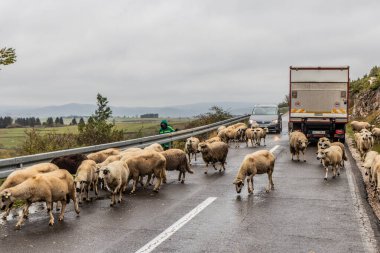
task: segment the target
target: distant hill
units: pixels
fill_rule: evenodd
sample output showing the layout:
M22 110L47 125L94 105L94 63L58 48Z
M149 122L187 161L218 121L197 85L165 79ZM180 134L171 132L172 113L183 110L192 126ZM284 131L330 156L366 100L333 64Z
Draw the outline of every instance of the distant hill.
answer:
M252 109L254 103L236 102L221 102L217 103L202 103L183 105L163 107L130 107L110 106L113 112L113 116L134 116L149 113L158 113L160 117L191 117L208 111L210 107L215 105L219 106L235 115L248 114ZM33 117L64 116L88 116L94 113L97 105L71 103L57 106L35 107L2 106L0 106L0 116L24 117L28 117L35 116Z

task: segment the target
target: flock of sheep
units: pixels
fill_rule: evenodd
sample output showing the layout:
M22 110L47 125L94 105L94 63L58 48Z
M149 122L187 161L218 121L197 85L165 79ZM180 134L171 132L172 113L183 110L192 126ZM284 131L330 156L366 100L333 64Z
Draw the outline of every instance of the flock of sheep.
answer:
M16 200L20 200L25 203L15 228L20 229L29 214L28 210L31 204L37 202L45 202L49 216L49 226L54 224L53 205L55 201L57 210L61 209L58 220L63 221L66 206L72 199L76 213L80 213L79 205L83 200L90 201L90 190L97 196L99 187L111 194L111 206L121 202L131 179L133 181L131 193L135 192L138 184L145 188L153 184L153 191L158 192L162 183L166 183L167 171L179 171L178 179L181 183L185 182L186 173L194 173L190 166L192 159L197 160L197 154L201 153L203 159L206 164L205 174L210 163L216 171L216 164L220 164L219 172L225 171L225 166L230 144L239 149L240 142L245 142L246 146L259 147L263 141L265 147L265 140L268 129L254 126L250 128L244 123L238 123L227 127L223 126L217 129L217 135L202 142L197 137L190 137L186 141L184 150L176 149L163 150L160 144L155 143L143 149L137 148L130 148L123 150L112 148L93 153L87 155L79 154L60 157L54 159L49 163L42 163L12 172L0 187L0 208L4 211L3 219L7 218ZM257 174L268 174L268 181L267 192L274 188L272 177L276 157L269 150L260 150L253 153L246 155L233 182L237 193L240 193L246 179L248 187L248 194L253 194L253 177ZM372 126L365 122L352 122L352 127L355 132L355 141L370 178L379 193L380 189L380 155L376 152L371 150L375 140L380 141L380 129ZM327 180L328 168L332 167L333 177L340 174L340 170L347 159L343 144L339 142L331 142L326 138L321 138L318 142L317 156L326 170L325 180ZM289 143L293 161L295 154L300 161L300 154L304 154L309 142L303 133L296 131L290 134Z
M220 127L217 131L218 135L201 142L195 137L187 138L184 150L175 149L164 150L160 144L155 143L143 149L137 148L130 148L123 150L112 148L89 154L78 154L59 157L48 163L42 163L12 172L0 187L0 207L4 212L3 219L7 218L15 202L20 201L24 202L21 214L15 228L20 229L29 214L29 208L32 203L39 202L45 202L49 217L49 225L54 225L53 203L56 203L56 209L60 212L58 220L63 221L66 205L72 200L76 214L80 213L79 205L84 200L89 202L91 190L97 197L99 187L111 194L111 206L121 202L130 180L133 180L131 193L135 192L138 184L145 188L153 184L153 191L158 192L162 183L166 183L167 171L179 171L178 179L181 183L185 182L186 173L194 173L190 167L192 156L196 160L197 153L201 153L203 159L206 164L206 172L210 163L216 171L216 164L220 163L221 167L219 171L225 171L225 167L229 146L232 142L238 148L241 141L250 142L252 146L260 146L262 140L265 139L267 130L259 128L248 128L245 123L239 123L226 127ZM268 151L259 151L245 157L234 182L237 192L241 192L246 176L248 184L248 192L253 193L253 181L252 177L256 174L268 173L268 177L270 182L267 190L273 189L272 175L275 157Z
M380 153L371 150L376 142L380 143L380 129L366 122L352 121L351 126L354 132L354 138L355 144L366 169L366 175L369 175L369 180L375 188L379 197L380 195L380 184L377 183L380 182ZM344 144L339 142L331 142L326 136L319 139L318 144L317 159L321 160L321 162L326 171L324 179L327 180L329 167L331 167L333 174L333 178L340 175L340 169L344 167L344 163L347 159ZM309 141L303 133L296 131L291 133L290 134L290 151L293 159L294 155L297 155L298 162L300 153L304 154ZM305 158L303 162L306 162Z

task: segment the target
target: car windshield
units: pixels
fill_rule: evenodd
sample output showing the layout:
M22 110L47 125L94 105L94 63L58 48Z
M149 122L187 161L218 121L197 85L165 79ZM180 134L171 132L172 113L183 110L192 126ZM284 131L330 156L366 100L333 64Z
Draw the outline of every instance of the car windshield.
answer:
M253 110L252 114L255 115L277 115L277 108L275 107L255 107Z

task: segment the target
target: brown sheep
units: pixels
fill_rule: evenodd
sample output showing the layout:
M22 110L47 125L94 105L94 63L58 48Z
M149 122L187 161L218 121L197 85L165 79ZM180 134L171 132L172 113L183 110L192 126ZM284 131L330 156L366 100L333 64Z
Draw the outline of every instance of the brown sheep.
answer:
M220 137L216 136L211 138L210 138L204 141L205 142L207 143L220 142L222 141Z
M200 142L198 138L194 137L191 137L186 140L184 151L188 156L189 162L191 165L191 155L193 155L196 162L196 155L198 152L198 146L199 142Z
M165 175L166 161L165 157L161 154L155 151L146 151L142 152L137 152L138 154L125 160L129 168L130 172L130 177L134 180L132 189L131 193L134 193L136 189L137 183L140 177L148 176L147 184L149 183L151 175L154 174L157 180L153 190L157 193L159 190L163 179L164 179Z
M161 152L164 151L164 150L161 144L157 143L154 143L144 148L144 150L151 151Z
M54 225L54 218L52 211L53 202L59 202L63 205L59 217L59 221L62 221L64 217L64 213L67 202L68 204L71 198L74 202L75 211L79 214L80 211L77 202L73 177L68 171L59 169L48 173L38 174L13 187L7 188L0 192L1 201L1 209L3 209L11 203L17 200L25 201L25 204L23 208L23 213L16 225L16 228L19 229L27 216L29 207L32 203L44 201L46 204L47 209L50 216L49 225Z
M51 164L52 163L56 165L61 169L65 169L65 170L69 171L70 174L76 174L78 168L82 162L83 161L88 159L86 155L82 154L73 154L75 155L70 155L58 157L51 160Z
M11 173L3 183L0 187L0 192L5 189L8 188L13 187L40 173L46 173L60 169L55 164L49 163L39 163L41 164L34 165L23 169L17 170ZM4 215L1 218L6 219L10 212L13 205L13 202L8 202L9 206L6 206Z
M326 173L324 179L325 180L327 180L328 174L328 169L330 165L332 168L333 174L333 178L335 178L336 174L340 175L340 168L342 163L343 151L339 146L331 146L331 147L324 149L323 149L318 152L317 159L322 159L323 167L324 165Z
M254 188L253 185L253 177L257 174L262 174L267 173L269 182L266 191L268 192L272 189L274 189L274 185L273 181L272 176L274 170L275 158L273 154L269 151L265 150L260 150L248 155L246 155L241 165L233 183L235 185L237 193L240 193L244 185L245 178L247 177L248 191L249 194L253 193Z
M97 164L92 160L86 160L82 162L83 163L79 166L74 182L75 182L76 192L79 193L79 203L81 203L82 199L85 200L89 201L90 200L89 195L90 188L93 187L95 191L95 195L97 196L98 194L98 190L97 186L98 182L98 175L96 172L97 168ZM87 196L82 198L82 194L83 194L85 190Z
M185 180L185 175L187 171L191 174L195 173L191 170L186 157L186 153L183 151L179 149L170 149L162 152L160 153L165 157L166 161L166 170L169 171L177 170L179 171L178 182L179 180L183 184ZM166 182L166 178L165 177L164 182L165 183ZM181 178L182 174L183 176L181 180Z
M97 163L101 163L105 161L109 156L118 155L120 154L120 151L118 149L112 148L108 148L110 149L103 150L93 153L87 155L87 158L96 162Z
M290 134L289 142L291 155L292 155L291 159L293 160L294 155L297 155L297 160L300 161L299 154L300 156L300 152L302 152L304 160L304 162L306 162L305 157L305 152L308 144L308 140L305 135L302 132L296 131Z
M215 142L210 144L208 143L203 142L199 144L198 148L201 153L202 153L202 157L204 161L206 164L211 163L213 166L215 170L217 170L215 166L216 162L220 162L222 167L219 171L220 173L223 167L223 171L225 171L225 165L228 152L228 146L226 143L222 142ZM205 173L206 175L207 173L207 167Z

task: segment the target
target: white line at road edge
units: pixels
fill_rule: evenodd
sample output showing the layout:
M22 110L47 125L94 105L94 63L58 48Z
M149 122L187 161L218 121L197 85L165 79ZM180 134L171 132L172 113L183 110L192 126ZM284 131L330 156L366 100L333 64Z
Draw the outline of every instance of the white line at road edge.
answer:
M214 201L218 198L215 197L209 197L180 219L156 237L141 248L135 253L147 253L152 251L163 242L171 236L183 226L192 219L204 209Z
M357 217L359 225L360 233L363 245L366 252L375 253L377 252L377 247L375 237L367 214L365 209L364 209L359 190L356 184L355 179L352 173L351 169L351 165L348 160L348 166L346 166L346 174L348 179L349 187L355 210L354 211Z
M279 145L277 145L273 147L273 148L269 151L273 153L278 147L279 149Z

